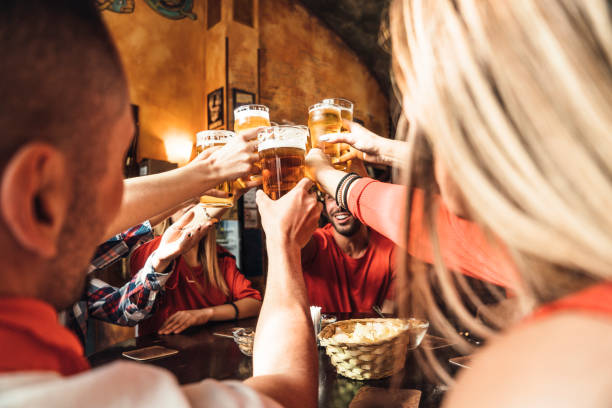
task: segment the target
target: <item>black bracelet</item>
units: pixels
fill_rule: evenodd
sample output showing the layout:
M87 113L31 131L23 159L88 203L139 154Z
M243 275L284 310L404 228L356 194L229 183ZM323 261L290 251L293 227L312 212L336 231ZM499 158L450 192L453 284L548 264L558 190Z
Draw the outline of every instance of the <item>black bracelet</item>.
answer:
M339 194L342 190L342 186L346 179L353 175L358 176L356 173L346 173L342 178L338 184L336 190L335 194L335 198L336 202L339 207L342 207L341 200L339 196Z
M342 201L343 203L342 208L348 210L348 194L350 186L356 181L360 179L361 178L358 174L356 176L348 180L345 184L342 194Z
M235 310L235 314L234 321L237 321L239 316L239 310L237 306L236 306L234 302L230 302L229 305L231 305L234 309Z

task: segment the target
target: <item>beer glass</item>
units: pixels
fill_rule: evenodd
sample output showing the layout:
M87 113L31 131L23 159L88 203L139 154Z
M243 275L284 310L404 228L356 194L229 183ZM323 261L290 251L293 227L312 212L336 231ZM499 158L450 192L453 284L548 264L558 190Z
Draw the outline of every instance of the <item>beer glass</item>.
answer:
M325 99L321 102L330 104L336 106L340 108L341 116L342 120L348 120L353 121L353 106L354 106L352 102L342 98L328 98L330 99ZM350 145L344 143L340 143L340 156L344 155L350 151ZM336 167L344 171L347 171L351 164L350 160L344 163L339 163ZM341 132L346 133L350 132L348 128L346 128L342 123Z
M272 200L277 200L292 189L305 176L305 160L306 144L308 131L304 127L296 126L272 126L260 130L258 134L258 148L263 180L263 190Z
M335 105L327 103L318 103L309 107L309 114L308 127L310 132L311 142L311 148L319 148L329 155L335 168L346 171L346 166L338 161L341 154L341 143L329 143L320 141L320 137L325 134L341 132L342 125L341 114L341 109Z
M234 132L239 135L244 131L250 129L263 126L268 127L270 126L269 111L268 107L261 105L250 104L252 105L244 105L239 107L234 110Z
M236 136L234 132L223 130L206 130L197 133L196 149L198 154L207 149L212 147L223 146L233 138ZM229 198L219 198L205 195L200 198L200 202L207 207L233 207L233 197L234 193L231 181L226 181L217 186L216 188L229 194Z
M245 105L239 107L234 110L234 132L239 135L242 132L250 129L264 126L267 127L271 126L269 115L269 108L264 105L251 104ZM239 178L235 182L242 188L247 187L243 180ZM258 175L251 175L248 179L253 180L258 179ZM259 167L259 162L254 164Z

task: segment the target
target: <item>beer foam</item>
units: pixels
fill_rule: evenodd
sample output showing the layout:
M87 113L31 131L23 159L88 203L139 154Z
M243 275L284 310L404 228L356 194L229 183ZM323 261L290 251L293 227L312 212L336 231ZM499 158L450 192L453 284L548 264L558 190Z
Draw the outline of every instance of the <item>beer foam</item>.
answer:
M306 151L306 146L305 140L300 140L292 139L286 140L280 139L269 139L271 140L266 140L259 143L258 148L259 152L270 149L275 148L293 148L300 149Z
M269 112L263 111L265 110L243 110L241 111L235 112L234 117L235 120L241 120L245 118L246 117L262 117L268 120L269 122Z

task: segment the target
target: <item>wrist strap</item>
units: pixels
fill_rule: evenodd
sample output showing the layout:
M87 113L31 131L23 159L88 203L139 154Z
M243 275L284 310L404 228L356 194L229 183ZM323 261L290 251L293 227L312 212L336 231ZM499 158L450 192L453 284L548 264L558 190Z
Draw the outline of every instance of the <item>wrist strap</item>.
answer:
M239 310L238 308L234 302L229 302L228 304L232 306L234 308L235 312L234 322L235 321L237 321L239 317Z

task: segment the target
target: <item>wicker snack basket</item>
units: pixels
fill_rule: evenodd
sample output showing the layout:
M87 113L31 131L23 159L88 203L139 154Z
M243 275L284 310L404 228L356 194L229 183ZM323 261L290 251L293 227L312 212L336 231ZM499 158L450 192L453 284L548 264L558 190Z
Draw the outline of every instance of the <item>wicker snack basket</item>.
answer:
M335 322L325 327L319 334L320 345L326 347L326 353L339 374L352 379L362 380L383 378L391 375L402 369L405 363L407 350L418 347L424 336L429 326L428 322L415 319L371 318L369 319L354 319ZM372 342L347 342L337 341L334 336L338 327L345 333L352 333L357 323L365 324L370 322L393 325L400 328L399 334Z

